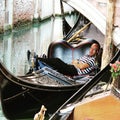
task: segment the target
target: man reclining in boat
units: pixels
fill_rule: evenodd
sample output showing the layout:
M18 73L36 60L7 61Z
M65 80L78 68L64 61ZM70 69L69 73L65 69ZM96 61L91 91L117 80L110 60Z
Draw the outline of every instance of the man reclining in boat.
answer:
M68 64L62 61L61 59L57 58L42 58L38 57L37 60L36 65L38 69L42 69L43 67L47 65L48 66L49 66L55 70L63 74L64 75L70 76L83 75L88 74L94 70L96 66L96 57L100 48L99 44L95 43L93 43L90 48L89 54L84 56L79 59L75 60L72 61L72 64Z

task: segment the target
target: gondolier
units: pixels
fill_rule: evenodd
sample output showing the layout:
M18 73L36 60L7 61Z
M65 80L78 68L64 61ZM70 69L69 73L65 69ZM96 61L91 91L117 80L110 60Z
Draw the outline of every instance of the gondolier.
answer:
M96 56L100 48L100 47L97 43L93 43L90 48L89 54L84 56L77 60L73 60L72 63L73 64L68 64L62 61L61 59L57 58L38 58L37 61L36 65L38 69L40 69L47 65L48 66L52 67L52 68L61 73L65 75L72 76L76 75L87 74L93 71L96 65Z

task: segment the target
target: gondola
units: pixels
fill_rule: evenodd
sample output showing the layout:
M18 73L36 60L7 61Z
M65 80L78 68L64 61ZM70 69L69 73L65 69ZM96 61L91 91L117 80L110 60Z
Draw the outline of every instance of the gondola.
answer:
M45 68L26 75L24 76L15 76L8 71L2 63L1 61L0 63L0 71L1 91L1 103L3 112L6 118L14 120L14 119L27 118L33 118L34 114L40 109L41 105L45 105L47 109L46 115L50 116L52 114L69 98L80 88L88 81L94 78L93 74L81 77L75 76L72 78L68 76L65 76L52 69L48 67L45 67ZM77 46L73 46L67 42L63 40L64 41L57 41L50 44L48 51L48 57L58 57L66 62L70 63L72 59L76 57L80 58L80 55L84 55L88 52L91 45L92 44L97 42L99 44L96 40L90 39L86 40L84 40L80 42Z

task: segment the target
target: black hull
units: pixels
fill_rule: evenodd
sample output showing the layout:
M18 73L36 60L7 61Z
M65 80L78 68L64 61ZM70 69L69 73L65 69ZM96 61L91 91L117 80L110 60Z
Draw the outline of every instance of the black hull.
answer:
M0 71L1 89L1 101L2 109L4 114L7 119L13 119L11 120L17 119L24 118L33 118L35 114L36 113L40 110L41 106L41 105L45 105L45 106L47 109L46 115L49 115L53 113L69 98L82 86L84 85L82 84L75 84L58 86L52 85L54 86L48 85L42 85L29 82L28 81L23 79L25 77L16 77L9 73L9 70L8 72L0 62Z
M2 87L1 98L2 107L4 115L9 119L13 119L22 118L33 118L34 114L40 110L41 105L45 105L47 109L47 114L51 114L57 110L60 106L61 105L77 90L77 88L69 91L51 91L37 90L21 87L23 86L20 86L8 81L6 83L6 81L2 84L4 84L4 87Z

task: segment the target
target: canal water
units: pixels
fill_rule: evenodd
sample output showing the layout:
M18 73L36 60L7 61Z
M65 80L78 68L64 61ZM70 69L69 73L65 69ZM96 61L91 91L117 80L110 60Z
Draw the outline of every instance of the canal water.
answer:
M27 52L28 50L33 51L35 51L38 55L47 54L48 47L51 42L57 40L61 40L63 37L62 18L60 17L54 17L56 18L51 18L36 24L26 27L22 27L18 29L13 30L11 34L2 36L0 36L0 59L1 61L10 72L15 75L23 75L28 72L29 67L30 67L27 60ZM78 17L76 14L72 14L74 15L70 15L66 16L66 19L72 28ZM6 120L2 112L1 104L0 107L0 120ZM30 120L29 118L28 120Z

